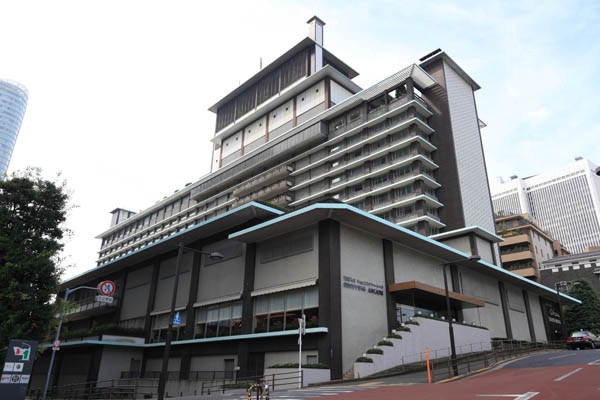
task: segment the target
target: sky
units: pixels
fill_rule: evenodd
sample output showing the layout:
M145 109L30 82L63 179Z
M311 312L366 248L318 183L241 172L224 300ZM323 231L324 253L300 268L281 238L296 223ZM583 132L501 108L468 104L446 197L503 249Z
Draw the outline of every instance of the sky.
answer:
M307 20L315 14L325 21L324 46L360 73L355 82L365 89L441 47L483 88L475 93L479 117L488 125L481 131L490 182L497 182L497 177L528 176L570 163L578 155L600 164L600 1L475 1L471 2L359 1L242 1L214 2L173 0L167 1L63 1L0 0L0 78L16 80L29 88L29 102L8 172L39 166L50 180L59 172L71 191L74 206L65 225L74 233L65 243L66 278L94 267L101 241L94 238L110 227L110 211L117 207L140 211L210 172L212 138L216 116L207 109L259 70L260 60L266 65L308 35Z

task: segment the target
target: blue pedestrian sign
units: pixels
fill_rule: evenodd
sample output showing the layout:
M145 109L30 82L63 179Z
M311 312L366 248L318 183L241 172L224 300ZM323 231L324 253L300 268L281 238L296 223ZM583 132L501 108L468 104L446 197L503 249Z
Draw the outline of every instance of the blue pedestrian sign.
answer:
M178 325L182 324L181 323L180 314L178 311L174 317L173 322L173 324Z

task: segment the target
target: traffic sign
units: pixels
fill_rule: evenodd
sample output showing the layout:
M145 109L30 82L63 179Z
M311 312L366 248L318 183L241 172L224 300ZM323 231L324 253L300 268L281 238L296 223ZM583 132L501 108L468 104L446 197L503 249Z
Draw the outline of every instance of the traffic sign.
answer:
M57 347L61 347L60 346L62 343L62 341L60 340L54 340L53 342L53 346Z
M174 317L173 322L173 324L178 325L182 324L181 323L180 314L178 311Z
M4 364L0 364L2 371L0 382L0 399L23 400L25 398L37 350L38 343L34 341L20 340L11 340L6 350L6 356Z
M114 298L109 296L98 295L94 297L97 302L112 303L114 299Z
M115 290L116 287L114 282L113 281L105 280L107 281L103 281L98 284L98 291L100 295L105 296L111 296L114 294Z

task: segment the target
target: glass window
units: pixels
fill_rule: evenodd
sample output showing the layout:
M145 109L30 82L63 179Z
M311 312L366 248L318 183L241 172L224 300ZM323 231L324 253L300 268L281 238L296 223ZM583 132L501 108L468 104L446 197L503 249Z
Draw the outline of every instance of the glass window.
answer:
M310 288L292 290L287 292L261 296L255 299L255 327L254 331L257 333L270 331L271 332L298 329L299 323L303 313L309 317L313 327L318 326L318 288L315 286Z

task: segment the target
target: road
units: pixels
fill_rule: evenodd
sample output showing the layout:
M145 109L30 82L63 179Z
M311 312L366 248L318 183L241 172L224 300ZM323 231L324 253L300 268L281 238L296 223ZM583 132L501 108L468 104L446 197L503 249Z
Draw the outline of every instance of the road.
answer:
M348 400L396 400L400 399L423 400L461 400L465 399L480 400L547 400L554 399L567 400L600 399L600 350L582 350L580 351L562 351L539 354L513 361L493 370L464 379L446 383L430 384L408 384L405 376L380 378L360 383L352 383L294 390L275 391L271 395L271 400L305 400L309 399ZM211 400L216 399L246 400L247 396L240 391L221 395L194 397L192 399Z

